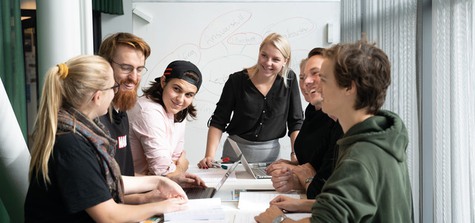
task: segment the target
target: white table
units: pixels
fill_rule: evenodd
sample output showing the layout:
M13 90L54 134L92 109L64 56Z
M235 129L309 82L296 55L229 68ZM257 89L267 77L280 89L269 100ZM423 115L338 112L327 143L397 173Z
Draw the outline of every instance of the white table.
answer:
M216 193L214 197L221 198L222 202L222 206L225 212L225 221L218 221L221 222L235 222L235 216L239 213L237 222L253 222L253 217L256 213L256 211L243 211L238 208L238 201L236 200L231 201L232 198L231 193L235 190L254 190L259 191L262 193L275 193L272 183L270 179L255 179L249 174L245 170L243 166L239 164L235 171L235 176L231 176L223 185L220 190ZM221 178L216 176L223 176L226 171L227 170L214 168L208 169L200 169L195 166L190 166L188 172L196 174L202 177L207 186L215 186ZM211 173L216 175L213 179L205 177ZM207 221L210 222L217 222L215 221ZM267 208L264 205L263 208Z

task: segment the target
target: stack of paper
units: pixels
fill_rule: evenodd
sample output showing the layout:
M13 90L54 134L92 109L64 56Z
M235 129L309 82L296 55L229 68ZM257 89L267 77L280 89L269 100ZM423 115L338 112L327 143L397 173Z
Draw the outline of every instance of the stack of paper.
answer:
M300 199L300 194L287 194L260 192L240 192L239 196L239 200L238 207L240 210L235 216L234 223L251 223L255 222L254 217L259 214L265 211L269 206L270 201L279 195L283 195L298 199ZM287 214L290 219L298 220L305 217L309 217L310 216L309 212L304 214Z
M298 194L283 194L279 193L251 192L241 192L239 196L239 200L238 207L241 210L251 210L257 212L262 212L266 210L269 206L270 201L272 200L279 195L284 195L293 198L300 199L300 195Z
M260 212L258 213L250 211L246 211L244 212L240 212L236 214L233 222L236 223L256 223L255 218L254 220L255 216L256 216L262 212ZM286 213L286 216L291 219L295 221L298 221L305 218L309 218L311 217L311 213Z
M197 199L189 200L186 205L186 209L180 211L168 213L164 213L164 222L181 222L204 221L225 221L225 215L224 211L222 207L220 198L209 198L207 199Z

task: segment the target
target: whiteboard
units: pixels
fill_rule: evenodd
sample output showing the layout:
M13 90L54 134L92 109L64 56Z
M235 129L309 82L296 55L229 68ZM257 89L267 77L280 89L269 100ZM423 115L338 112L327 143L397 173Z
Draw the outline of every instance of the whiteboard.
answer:
M336 43L340 38L340 1L306 1L236 2L232 1L218 2L163 2L134 2L133 33L141 37L151 45L152 52L145 65L149 71L142 76L141 87L148 87L149 83L162 74L166 66L172 61L177 59L190 61L198 66L203 75L203 84L193 103L196 107L198 112L198 118L187 123L185 147L190 164L194 165L204 157L206 147L207 123L215 108L225 82L230 74L251 66L257 62L258 50L260 43L269 33L276 32L286 37L289 41L292 49L291 66L297 75L299 74L299 63L313 47L329 47L328 37ZM288 158L290 153L290 139L285 137L280 140L282 146L281 157ZM216 159L221 157L221 146L217 151ZM227 134L223 134L221 145L224 139ZM303 107L308 104L303 102ZM328 23L332 28L328 29Z

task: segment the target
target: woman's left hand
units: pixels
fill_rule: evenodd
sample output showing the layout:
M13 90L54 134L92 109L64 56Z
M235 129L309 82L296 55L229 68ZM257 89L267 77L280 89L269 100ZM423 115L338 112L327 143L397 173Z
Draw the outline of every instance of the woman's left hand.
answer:
M157 185L157 189L160 193L160 196L166 199L169 198L182 198L186 200L188 200L186 193L183 191L182 187L172 180L167 178L168 177L162 177L158 184Z

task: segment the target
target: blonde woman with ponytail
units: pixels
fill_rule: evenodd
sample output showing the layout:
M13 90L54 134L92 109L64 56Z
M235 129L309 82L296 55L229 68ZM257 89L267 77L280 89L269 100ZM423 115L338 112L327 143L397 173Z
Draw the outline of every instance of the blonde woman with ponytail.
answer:
M98 117L107 113L110 104L119 86L114 80L112 68L106 60L98 56L78 56L49 69L46 75L33 137L32 157L30 167L30 183L25 204L25 222L137 222L165 212L180 210L187 199L182 189L175 182L163 177L122 177L119 166L114 159L116 141L110 137L109 133L100 122ZM162 201L140 205L129 205L123 204L125 194L139 193L150 191L158 188L157 193L161 193Z

